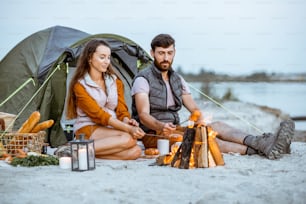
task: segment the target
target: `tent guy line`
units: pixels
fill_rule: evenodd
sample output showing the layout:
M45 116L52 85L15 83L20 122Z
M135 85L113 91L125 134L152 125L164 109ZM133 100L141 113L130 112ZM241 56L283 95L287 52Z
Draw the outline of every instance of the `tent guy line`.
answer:
M30 78L21 85L10 95L0 104L0 107L6 103L8 101L21 90L30 82L32 81L34 87L35 85L35 80L34 82L33 78Z
M200 94L206 97L207 98L219 107L223 109L237 118L242 121L246 124L251 127L257 131L258 131L258 133L262 134L265 132L261 130L260 129L250 122L241 117L217 101L210 97L206 94L201 91L193 86L189 83L188 85L193 89L199 93Z
M33 100L41 90L47 83L49 80L54 74L57 70L60 70L60 66L58 64L56 68L56 70L55 68L52 72L47 78L44 82L33 95L19 112L16 116L16 119L21 115L26 108ZM2 137L11 126L13 123L13 122L9 124L9 125L1 135L0 139Z

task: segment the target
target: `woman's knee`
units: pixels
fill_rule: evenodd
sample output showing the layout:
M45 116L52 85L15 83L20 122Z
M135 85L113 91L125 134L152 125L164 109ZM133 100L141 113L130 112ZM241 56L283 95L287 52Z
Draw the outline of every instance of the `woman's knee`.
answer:
M129 149L129 151L127 155L128 158L126 159L133 160L134 160L140 157L141 155L141 148L137 145L133 147L134 148Z
M130 134L126 133L122 133L120 136L121 142L122 140L122 145L123 147L128 149L136 145L137 144L137 140L132 138L132 136Z

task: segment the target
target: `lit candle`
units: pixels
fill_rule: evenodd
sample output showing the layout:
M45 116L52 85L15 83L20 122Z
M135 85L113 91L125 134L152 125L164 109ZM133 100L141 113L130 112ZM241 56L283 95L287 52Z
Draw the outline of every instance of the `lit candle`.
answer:
M67 169L71 168L71 157L60 157L59 160L59 165L61 169Z
M79 149L78 153L79 159L79 170L87 170L87 154L86 149Z

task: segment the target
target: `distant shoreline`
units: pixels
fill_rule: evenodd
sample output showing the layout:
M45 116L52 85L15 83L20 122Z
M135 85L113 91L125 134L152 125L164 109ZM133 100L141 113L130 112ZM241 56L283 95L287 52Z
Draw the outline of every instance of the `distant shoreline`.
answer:
M225 74L219 74L214 72L210 72L202 70L197 74L185 73L178 69L178 73L182 75L186 81L199 82L207 83L214 82L269 82L273 83L275 82L296 83L306 83L306 73L284 74L274 73L270 74L263 72L255 73L248 75L242 75L236 76Z

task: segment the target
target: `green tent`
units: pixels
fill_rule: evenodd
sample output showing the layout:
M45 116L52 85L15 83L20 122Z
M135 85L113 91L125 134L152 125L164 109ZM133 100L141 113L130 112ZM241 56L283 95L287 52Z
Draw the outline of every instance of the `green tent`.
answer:
M94 38L98 38L106 40L110 45L112 49L112 56L111 60L117 74L121 79L125 86L125 97L129 108L131 108L131 100L130 91L132 79L138 71L153 62L150 56L136 43L122 36L111 34L101 34L93 35L71 28L59 26L54 26L35 33L23 40L8 53L0 63L0 88L1 92L0 97L0 111L19 115L14 125L14 130L18 129L34 110L39 110L41 114L41 121L53 119L56 123L49 129L46 140L53 148L68 142L64 133L66 124L73 124L73 121L66 121L64 115L64 107L67 87L69 80L75 69L77 59L82 49L87 42ZM5 100L17 90L18 90L14 96L7 101ZM25 82L29 82L19 90L18 88L25 84ZM31 81L35 81L34 85Z

